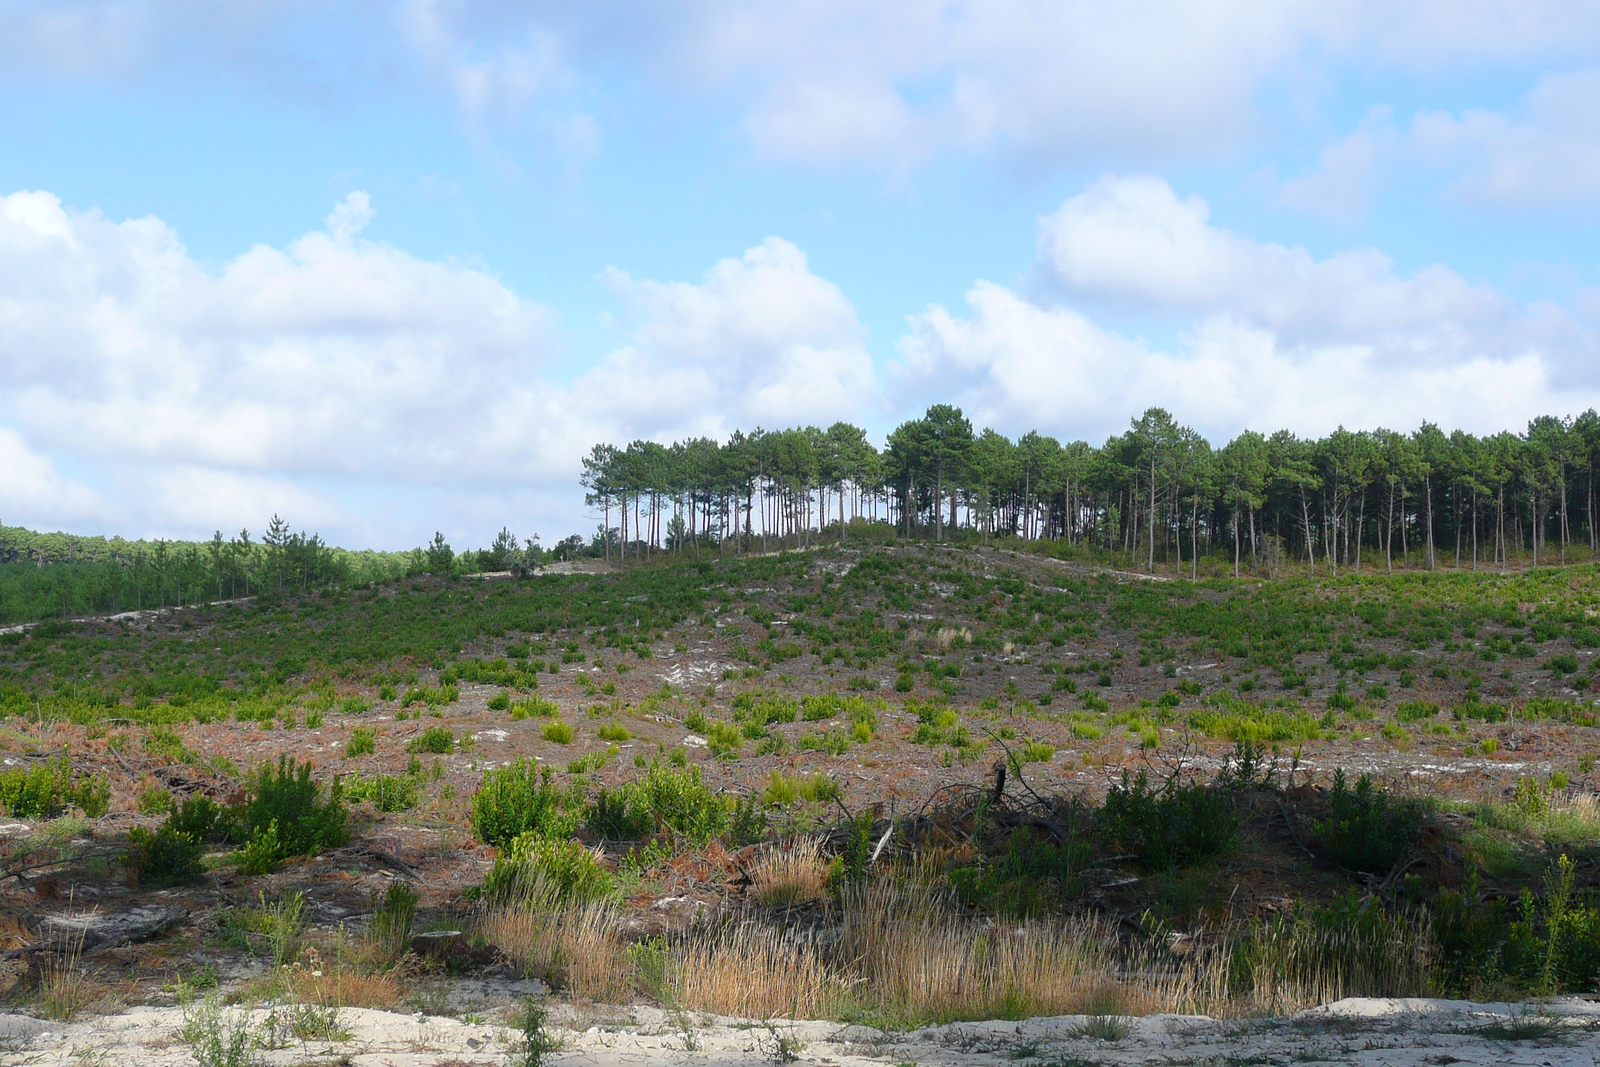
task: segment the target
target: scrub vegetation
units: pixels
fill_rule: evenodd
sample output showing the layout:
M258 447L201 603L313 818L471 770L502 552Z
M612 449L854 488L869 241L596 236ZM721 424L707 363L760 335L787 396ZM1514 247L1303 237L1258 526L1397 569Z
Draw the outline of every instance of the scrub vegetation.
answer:
M1025 537L988 525L873 522L863 515L839 527L733 538L605 546L559 569L444 570L284 586L125 618L51 619L0 636L0 813L15 823L0 840L0 903L11 918L0 995L33 1003L60 986L61 958L41 921L92 897L99 912L144 914L181 903L182 920L148 939L86 948L73 960L84 994L193 981L193 954L263 963L229 998L331 1011L344 1005L427 1008L427 983L457 975L535 976L577 1002L651 1000L674 1012L825 1016L895 1028L958 1018L1177 1011L1234 1016L1293 1010L1347 995L1541 997L1600 984L1600 715L1594 702L1600 575L1593 563L1477 570L1396 554L1388 567L1301 562L1233 579L1231 552L1139 574L1064 537Z

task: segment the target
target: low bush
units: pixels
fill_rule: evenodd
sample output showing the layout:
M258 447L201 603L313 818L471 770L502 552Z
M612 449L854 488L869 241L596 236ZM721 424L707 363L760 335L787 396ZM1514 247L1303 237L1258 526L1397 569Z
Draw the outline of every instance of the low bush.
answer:
M376 734L374 729L369 727L358 727L353 730L344 752L345 758L353 758L374 753Z
M1238 820L1226 791L1198 781L1183 781L1174 776L1153 788L1145 771L1141 770L1135 778L1124 771L1121 782L1110 787L1100 814L1100 830L1108 842L1137 857L1140 862L1152 870L1164 870L1219 858L1234 847Z
M228 836L230 829L229 814L225 808L203 795L197 795L186 799L169 816L167 823L174 831L191 836L201 843L210 840L222 840Z
M524 834L513 840L505 854L497 858L480 891L481 899L493 904L507 904L531 897L563 904L584 904L615 896L617 886L616 877L600 865L594 855L578 841L553 839L534 834Z
M768 805L780 807L802 800L813 802L830 802L842 796L838 781L823 774L788 777L775 769L770 774L768 785L761 796Z
M406 751L414 753L448 754L455 749L455 737L448 727L434 726L428 728L407 742Z
M392 813L410 810L415 807L419 799L420 785L416 778L408 776L389 776L380 773L370 778L363 778L356 774L343 781L344 796L351 800L371 802L379 812Z
M568 744L575 738L575 731L571 724L560 720L556 720L543 725L540 732L543 739L557 744Z
M405 881L397 880L389 883L379 907L375 910L368 928L368 940L377 950L382 959L392 960L403 952L409 939L419 898L418 891Z
M516 763L488 772L472 802L472 823L475 834L484 843L504 849L516 838L528 833L559 839L570 837L576 829L580 818L573 794L552 785L553 772L528 759L519 759Z
M694 843L703 843L721 834L727 823L729 813L727 804L704 784L699 767L682 770L674 770L655 760L639 784L651 812L665 829Z
M521 720L531 717L554 717L560 714L559 706L553 701L542 697L534 696L513 703L510 708L510 715L513 720Z
M655 818L643 789L635 783L626 783L613 789L600 788L586 813L586 826L590 833L603 840L638 841L649 837L655 827Z
M62 814L70 807L77 807L88 817L97 818L105 814L109 806L110 785L103 777L83 775L74 781L70 761L63 755L24 767L12 767L0 772L0 809L13 818L52 818Z
M1388 872L1415 838L1423 825L1424 809L1418 800L1393 797L1375 786L1369 774L1360 776L1352 789L1342 769L1336 770L1332 787L1327 796L1331 817L1314 823L1314 833L1318 843L1333 861L1351 870L1380 874Z
M135 826L129 832L129 849L125 861L135 881L140 887L155 888L198 881L205 873L202 863L203 847L200 838L174 828L170 817L157 831Z
M348 839L347 812L338 780L325 792L311 776L312 767L309 761L297 767L286 753L281 757L275 769L270 763L262 766L252 778L246 800L237 817L238 826L255 861L271 864L291 856L310 855L322 849L342 846Z

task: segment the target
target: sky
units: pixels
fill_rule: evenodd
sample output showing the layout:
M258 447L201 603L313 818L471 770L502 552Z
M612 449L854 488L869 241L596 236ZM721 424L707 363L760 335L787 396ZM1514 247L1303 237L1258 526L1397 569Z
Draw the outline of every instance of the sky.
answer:
M458 547L486 545L502 526L545 543L596 527L575 479L591 445L851 420L881 436L934 401L959 404L977 426L1100 442L1154 404L1221 444L1241 430L1413 429L1423 421L1490 434L1600 404L1600 5L1576 0L987 0L564 2L560 0L0 0L0 523L76 532L190 538L262 529L273 514L346 547L410 548L440 531Z

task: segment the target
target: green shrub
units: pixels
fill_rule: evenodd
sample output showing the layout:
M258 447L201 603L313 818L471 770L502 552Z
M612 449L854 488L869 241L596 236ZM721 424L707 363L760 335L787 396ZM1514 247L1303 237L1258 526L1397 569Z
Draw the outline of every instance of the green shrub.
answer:
M197 836L174 829L171 817L156 831L139 827L130 828L126 863L140 887L155 888L198 881L205 873L202 863L203 845Z
M283 754L275 770L270 763L261 767L254 776L238 822L248 847L267 848L257 840L270 836L275 843L270 851L276 860L299 855L310 855L322 849L342 846L348 839L347 808L343 801L340 783L336 779L324 798L322 788L311 777L312 765L308 762L296 767L288 755Z
M558 705L553 701L542 697L534 696L512 703L510 710L511 718L515 720L522 720L531 716L536 717L553 717L558 715L560 710Z
M172 795L166 788L160 786L152 785L140 791L137 800L137 809L141 815L159 815L171 812L174 806Z
M1046 742L1029 740L1011 754L1010 761L1014 770L1020 770L1023 764L1036 762L1048 762L1054 757L1055 751L1054 746Z
M704 784L698 767L675 771L655 760L640 783L651 813L669 832L697 843L703 843L720 834L726 825L728 810L726 804Z
M382 902L374 912L369 927L369 938L383 949L390 959L399 955L409 939L419 898L417 890L405 881L397 880L389 883Z
M540 732L544 740L563 745L570 743L576 734L571 724L560 720L556 720L543 725Z
M1439 705L1421 700L1409 700L1397 705L1395 711L1397 720L1402 723L1412 722L1437 716L1440 709Z
M455 749L455 737L447 726L434 726L426 729L420 734L412 738L406 745L406 751L412 753L448 754Z
M12 767L0 772L0 807L13 818L52 818L61 814L71 807L78 807L88 817L97 818L105 814L109 805L110 783L98 776L82 776L74 783L69 759L63 755L25 767Z
M352 758L362 755L374 754L375 750L375 742L376 734L374 729L369 727L358 727L353 730L344 752L345 758Z
M603 840L639 841L649 837L655 828L655 818L650 808L648 798L643 789L635 783L626 783L613 789L600 788L587 811L586 826L590 832Z
M705 735L709 749L714 756L726 759L736 758L741 754L744 740L743 732L736 724L720 721L709 721Z
M235 853L236 862L240 872L247 875L264 875L277 870L286 854L278 834L276 821L273 820L250 837Z
M554 839L530 833L516 837L488 873L481 891L481 898L496 903L508 903L540 893L542 903L585 903L611 897L618 890L615 876L600 865L593 854L579 842L569 839Z
M1133 855L1151 870L1165 870L1218 858L1233 848L1238 821L1226 792L1197 781L1180 781L1176 776L1166 779L1159 788L1152 787L1144 770L1134 778L1124 771L1120 784L1114 784L1108 792L1100 814L1100 829L1107 840Z
M631 735L628 729L615 721L611 721L599 727L597 732L600 739L611 742L618 742L630 740Z
M344 795L352 801L369 801L379 812L392 813L409 810L415 807L419 799L420 785L416 778L405 776L388 776L380 773L371 778L353 776L343 782Z
M487 773L472 803L472 825L477 838L487 844L504 849L517 837L529 833L552 838L569 838L577 828L579 816L572 796L552 784L553 772L528 759L520 759L514 764Z
M1377 788L1369 775L1361 775L1351 789L1342 769L1335 772L1333 787L1326 796L1332 813L1328 819L1315 822L1313 829L1317 841L1334 862L1351 870L1377 874L1387 873L1415 838L1423 823L1423 807L1417 800L1396 798Z
M220 840L227 836L230 828L227 810L204 795L197 795L186 799L169 817L166 823L175 832L189 835L199 842L215 839Z
M781 807L799 800L814 802L830 802L839 798L842 794L838 781L824 774L803 775L790 778L775 769L770 773L768 785L761 796L768 805Z

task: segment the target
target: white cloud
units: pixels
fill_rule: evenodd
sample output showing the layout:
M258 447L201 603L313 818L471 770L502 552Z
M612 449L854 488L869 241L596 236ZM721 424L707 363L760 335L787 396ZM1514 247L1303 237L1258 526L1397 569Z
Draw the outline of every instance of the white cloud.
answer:
M1389 107L1381 106L1372 109L1357 128L1349 134L1324 148L1319 157L1317 168L1310 173L1284 182L1279 190L1279 202L1339 223L1352 223L1360 220L1366 209L1380 163L1396 149L1399 137L1391 121Z
M152 217L115 224L93 213L71 214L48 194L24 193L0 199L0 377L18 419L44 444L81 453L252 470L360 472L405 480L457 475L491 459L519 477L550 469L539 455L542 435L533 427L519 435L517 454L496 453L500 423L538 406L538 365L552 347L550 316L482 272L423 260L356 236L372 210L363 193L352 194L329 218L331 233L310 233L281 250L258 245L213 273L194 262L171 229Z
M1588 68L1545 76L1511 114L1481 109L1469 110L1458 116L1428 111L1417 116L1409 135L1410 146L1421 158L1463 170L1452 191L1475 205L1504 209L1545 208L1600 199L1600 69Z
M965 319L937 306L915 317L901 347L900 384L926 398L956 396L979 419L1013 432L1029 428L1092 438L1114 431L1148 405L1161 404L1213 435L1225 438L1247 426L1318 434L1337 426L1414 425L1424 419L1477 430L1500 430L1542 413L1574 411L1600 401L1600 390L1587 367L1593 337L1557 308L1518 308L1503 296L1438 267L1401 278L1376 251L1349 252L1318 260L1302 249L1259 243L1212 226L1203 200L1181 200L1159 179L1106 178L1041 222L1041 270L1054 275L1064 296L1119 303L1143 315L1181 316L1187 325L1171 352L1119 335L1071 307L1043 305L996 284L979 281L966 296L972 312Z
M855 309L837 286L811 272L803 252L785 240L770 238L738 258L716 263L700 284L638 280L619 270L608 273L609 283L628 308L634 324L631 341L578 383L576 391L648 435L721 434L739 426L784 426L859 416L875 393L872 363Z
M554 137L573 96L615 97L615 72L653 71L661 85L730 99L753 145L770 158L903 168L948 151L993 151L1024 160L1121 165L1219 153L1252 135L1263 122L1258 102L1289 85L1335 83L1348 71L1440 75L1600 59L1600 8L1587 0L1218 0L1179 5L1166 0L1056 0L882 0L874 4L813 0L752 4L739 0L691 0L670 6L621 0L519 4L496 0L337 0L265 4L250 0L0 0L0 70L94 79L221 77L312 100L393 88L396 79L426 84L452 97L474 131L537 111Z
M92 489L62 475L51 460L31 450L20 434L10 428L0 427L0 469L6 473L0 480L0 522L11 525L35 525L74 522L96 519L110 512L107 503Z
M541 21L511 22L493 16L493 5L474 6L445 0L407 0L400 19L407 38L433 76L449 88L469 121L476 125L492 119L510 119L535 100L569 86L572 79L558 35Z
M1517 309L1502 295L1485 286L1471 284L1444 267L1430 267L1409 278L1395 275L1390 259L1372 248L1346 251L1318 261L1303 248L1258 242L1210 224L1208 206L1198 196L1181 199L1160 177L1104 177L1041 221L1039 252L1044 272L1071 297L1104 302L1145 314L1192 316L1223 312L1271 328L1292 343L1353 339L1411 338L1410 359L1460 356L1460 344L1489 345L1498 351L1517 341L1500 336L1518 317Z
M627 312L631 340L565 388L550 380L556 340L552 314L478 269L422 259L360 236L375 209L361 190L340 201L319 230L279 248L258 245L211 271L195 262L172 229L154 217L115 223L94 212L72 212L47 192L0 196L0 467L13 472L0 492L0 505L34 516L107 516L157 532L205 533L259 522L276 510L300 523L367 533L386 508L433 529L418 500L461 514L493 511L491 497L545 499L557 486L579 510L574 484L579 458L595 441L725 432L737 426L784 425L858 415L876 398L873 371L856 310L836 285L812 273L801 250L776 237L712 267L699 283L651 281L613 270L607 277ZM41 452L69 456L116 490L109 501L58 474Z

